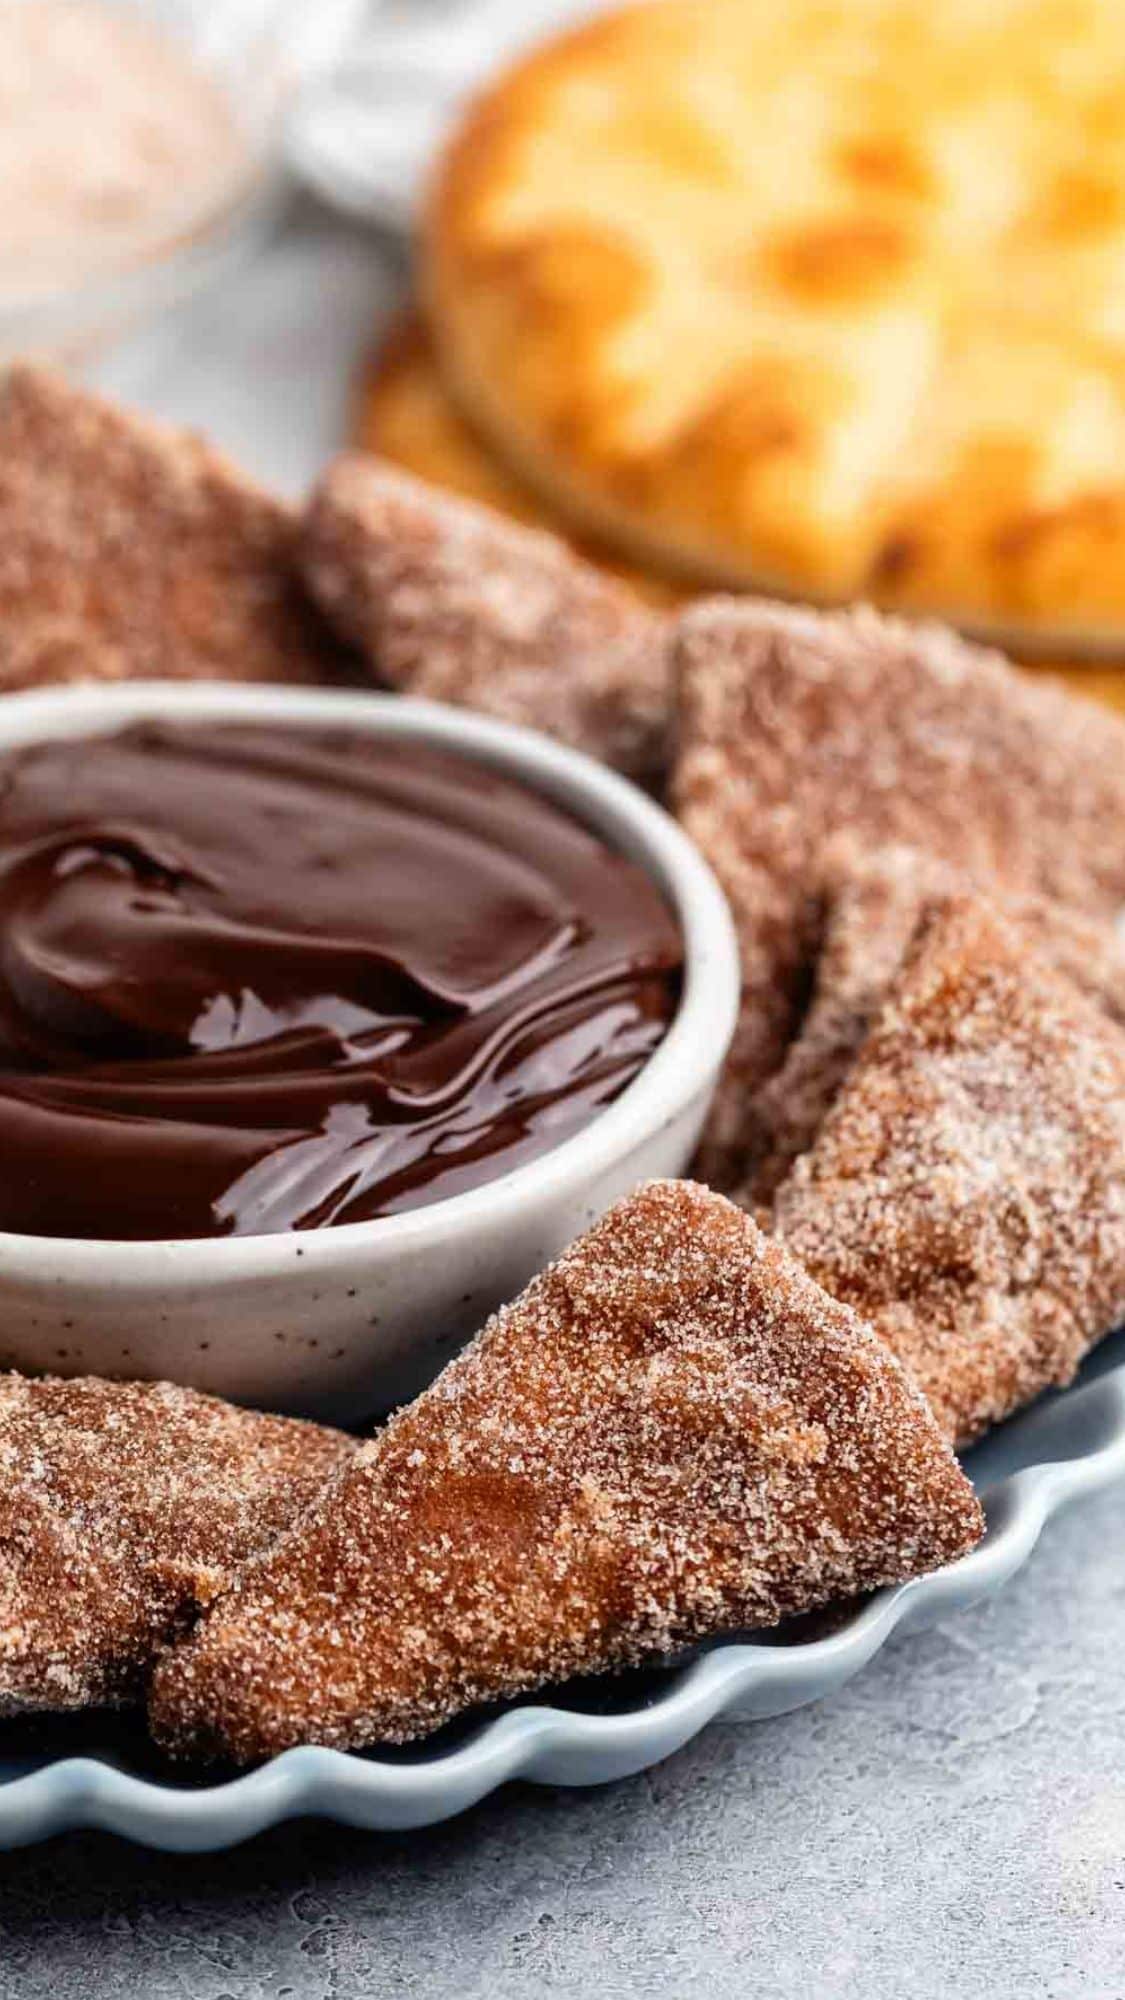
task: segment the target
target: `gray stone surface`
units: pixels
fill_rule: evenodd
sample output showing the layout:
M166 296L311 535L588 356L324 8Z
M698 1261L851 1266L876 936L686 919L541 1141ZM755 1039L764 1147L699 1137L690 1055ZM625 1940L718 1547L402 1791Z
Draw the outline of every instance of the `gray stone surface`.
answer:
M589 1794L511 1788L454 1826L405 1837L370 1836L302 1822L222 1857L152 1857L105 1838L73 1838L0 1859L0 2000L283 2000L367 2000L414 1993L435 2000L593 1999L901 2000L1124 2000L1125 1976L1125 1493L1116 1493L1051 1528L1034 1561L997 1601L934 1634L890 1646L855 1684L821 1706L767 1724L718 1726L656 1772ZM101 379L154 409L204 425L260 472L297 491L338 436L347 402L347 371L394 290L374 243L302 214L285 240L232 290L104 363Z

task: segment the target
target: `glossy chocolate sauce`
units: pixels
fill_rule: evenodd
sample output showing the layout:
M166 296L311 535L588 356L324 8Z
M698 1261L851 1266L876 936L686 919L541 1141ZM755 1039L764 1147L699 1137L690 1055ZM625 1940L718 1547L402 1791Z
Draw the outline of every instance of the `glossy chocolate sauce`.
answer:
M353 735L284 727L143 724L107 738L52 742L0 757L0 1228L56 1236L151 1239L310 1229L408 1210L475 1186L545 1152L586 1124L633 1079L664 1034L677 1003L683 951L675 922L650 880L532 790L459 757Z

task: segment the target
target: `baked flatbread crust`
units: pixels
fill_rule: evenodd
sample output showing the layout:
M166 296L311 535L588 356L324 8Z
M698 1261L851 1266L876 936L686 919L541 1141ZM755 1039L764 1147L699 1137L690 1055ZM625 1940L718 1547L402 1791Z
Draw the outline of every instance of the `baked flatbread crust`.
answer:
M663 0L599 18L521 60L470 109L436 179L424 233L422 281L446 380L462 408L523 483L633 559L703 584L925 609L1014 642L1117 648L1125 635L1125 49L1117 0L790 0Z

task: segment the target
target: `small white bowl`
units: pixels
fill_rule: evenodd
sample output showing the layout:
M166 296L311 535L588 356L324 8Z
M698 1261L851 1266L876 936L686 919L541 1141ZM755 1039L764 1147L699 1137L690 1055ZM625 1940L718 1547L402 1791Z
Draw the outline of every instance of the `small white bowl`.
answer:
M355 1421L416 1391L470 1333L570 1239L643 1178L682 1172L694 1148L737 1017L739 986L737 947L725 899L704 860L668 815L625 779L536 733L440 705L373 693L151 682L8 696L0 704L0 751L51 738L105 735L137 719L174 718L327 725L439 746L511 774L558 803L650 873L676 913L686 945L682 1001L665 1038L632 1084L585 1129L535 1160L478 1188L412 1212L310 1232L150 1242L87 1241L0 1232L0 1364L26 1370L174 1379L253 1404Z
M76 361L97 353L104 343L227 277L267 239L283 213L288 194L286 167L290 122L297 119L305 85L313 90L340 60L364 14L363 0L318 0L303 6L295 0L87 0L87 4L126 12L175 43L217 84L228 102L242 141L227 171L202 189L183 188L169 207L145 214L131 233L121 235L100 259L75 259L36 279L24 272L21 285L0 287L0 361L32 353Z

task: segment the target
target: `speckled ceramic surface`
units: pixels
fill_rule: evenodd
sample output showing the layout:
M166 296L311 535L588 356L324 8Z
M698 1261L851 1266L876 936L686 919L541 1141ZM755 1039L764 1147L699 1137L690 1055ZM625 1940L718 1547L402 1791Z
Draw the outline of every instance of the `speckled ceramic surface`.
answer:
M896 1630L919 1630L999 1590L1031 1556L1045 1521L1071 1503L1125 1477L1125 1329L1096 1352L1078 1384L995 1433L972 1454L967 1467L986 1500L989 1532L977 1551L935 1575L880 1593L833 1622L800 1626L757 1642L719 1643L680 1668L569 1687L555 1700L513 1706L394 1755L352 1756L313 1747L290 1751L250 1774L202 1786L174 1773L148 1749L136 1722L101 1718L0 1727L0 1844L16 1847L76 1827L99 1827L154 1846L187 1851L221 1849L295 1815L319 1814L357 1827L400 1828L432 1824L464 1809L512 1777L568 1786L601 1784L656 1764L720 1715L757 1719L797 1708L839 1687L861 1669Z

